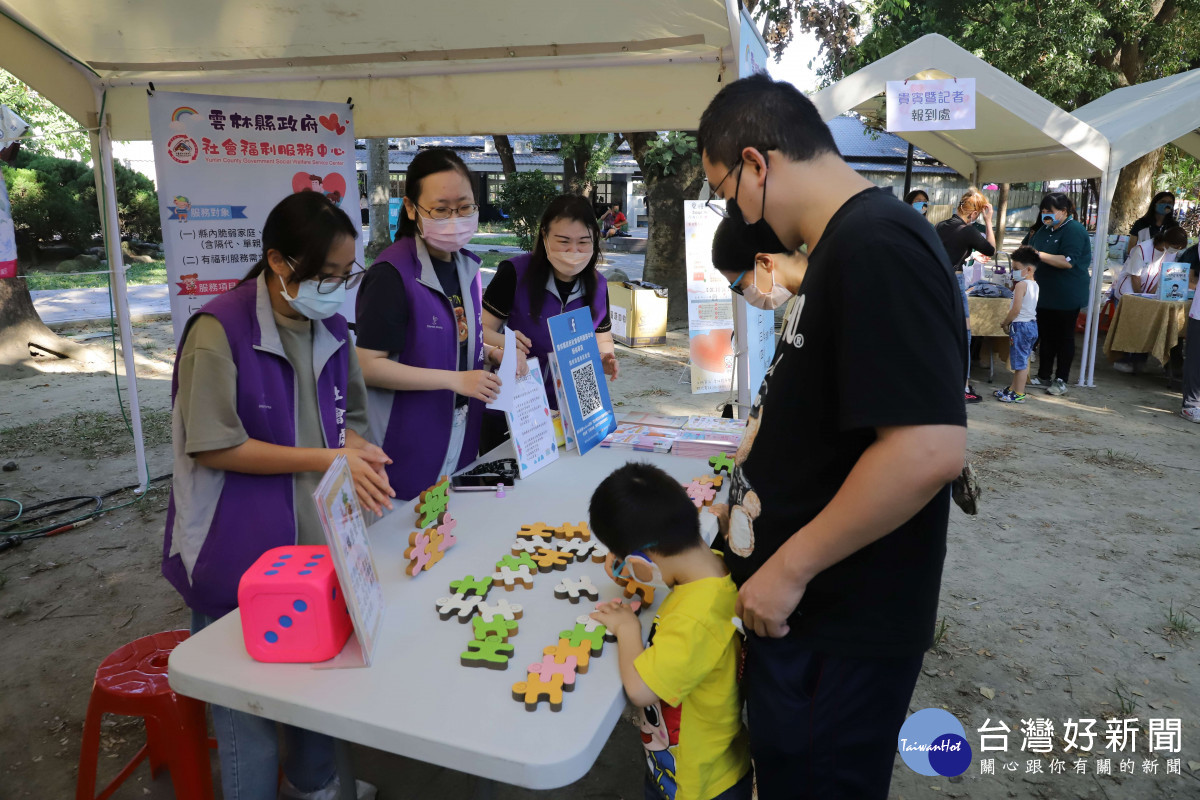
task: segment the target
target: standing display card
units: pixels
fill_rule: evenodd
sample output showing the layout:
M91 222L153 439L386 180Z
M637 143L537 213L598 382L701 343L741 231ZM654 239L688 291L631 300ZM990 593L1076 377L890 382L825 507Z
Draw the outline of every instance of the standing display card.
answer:
M1189 264L1180 262L1164 262L1161 267L1161 275L1158 290L1158 299L1166 301L1182 301L1186 300L1188 293Z
M525 478L558 458L558 451L553 423L546 396L541 368L536 358L529 358L528 363L529 370L526 375L515 379L511 409L505 413L516 450L520 478Z
M353 621L358 644L361 648L361 657L356 659L352 651L353 638L341 655L325 665L330 667L369 666L381 627L384 609L382 590L374 563L363 514L357 498L350 469L344 456L338 456L323 477L313 495L332 556L345 600Z
M598 445L616 428L617 423L608 392L601 358L596 339L590 309L582 308L548 319L547 323L552 343L550 357L554 374L556 391L565 428L569 420L573 437L581 455Z

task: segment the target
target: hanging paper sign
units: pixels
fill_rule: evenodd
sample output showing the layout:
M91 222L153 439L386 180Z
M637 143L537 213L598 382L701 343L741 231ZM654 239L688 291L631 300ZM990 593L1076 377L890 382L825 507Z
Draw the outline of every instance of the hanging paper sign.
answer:
M890 132L975 129L976 95L974 78L951 78L942 80L926 80L888 81L886 85L886 129Z
M262 227L271 209L287 195L308 190L321 193L350 214L356 228L359 211L353 128L348 107L339 103L293 101L158 91L148 100L160 202L160 211L173 325L177 342L189 317L211 299L234 287L262 256ZM353 321L354 294L352 290L341 310L344 316ZM357 237L355 256L363 262L363 237Z
M732 298L728 280L713 266L711 258L713 236L721 218L701 201L685 201L685 261L687 273L686 283L689 327L689 349L692 393L730 391L733 379L734 353L733 342L734 318Z

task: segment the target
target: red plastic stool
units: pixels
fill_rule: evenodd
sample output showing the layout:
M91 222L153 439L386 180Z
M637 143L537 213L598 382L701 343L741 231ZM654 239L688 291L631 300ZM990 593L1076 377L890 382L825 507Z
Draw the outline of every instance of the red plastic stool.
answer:
M77 783L76 800L107 800L148 755L153 777L165 766L170 772L176 798L180 800L213 800L209 748L214 745L208 738L204 702L175 694L168 685L167 672L168 659L173 649L191 635L185 629L144 637L123 646L106 658L98 668L86 716ZM99 795L94 795L99 749L100 722L104 713L143 717L148 741Z

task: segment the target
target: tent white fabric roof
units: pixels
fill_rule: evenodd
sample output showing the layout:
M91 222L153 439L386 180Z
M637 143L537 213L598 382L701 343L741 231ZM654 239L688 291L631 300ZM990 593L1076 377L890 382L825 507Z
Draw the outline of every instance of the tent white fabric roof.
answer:
M1200 68L1176 75L1114 90L1075 111L1074 116L1100 131L1111 144L1111 169L1118 169L1165 144L1172 143L1200 159Z
M931 132L899 132L895 133L976 182L1017 182L1053 177L1091 177L1100 175L1107 162L1107 143L1097 129L1064 111L1004 73L939 34L929 34L821 90L811 98L826 121L850 110L881 122L885 117L882 94L888 81L911 79L975 78L977 100L975 129Z
M96 108L94 88L104 88L114 139L150 139L145 90L149 84L178 91L341 102L353 96L355 131L361 137L440 134L576 132L694 128L729 63L728 80L736 77L737 8L731 0L614 0L572 8L544 0L463 0L453 3L396 3L389 0L315 0L167 3L157 0L0 0L0 64L83 123Z

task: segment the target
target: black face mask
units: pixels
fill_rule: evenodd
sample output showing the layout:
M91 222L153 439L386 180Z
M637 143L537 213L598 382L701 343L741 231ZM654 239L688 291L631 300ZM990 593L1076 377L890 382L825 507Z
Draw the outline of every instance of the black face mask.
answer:
M740 190L741 167L739 165L738 187L732 202L726 204L726 215L740 228L742 241L747 247L758 253L771 254L792 252L780 240L774 231L765 219L765 205L766 183L764 179L763 198L763 216L756 222L752 224L746 223L737 202L738 194Z

